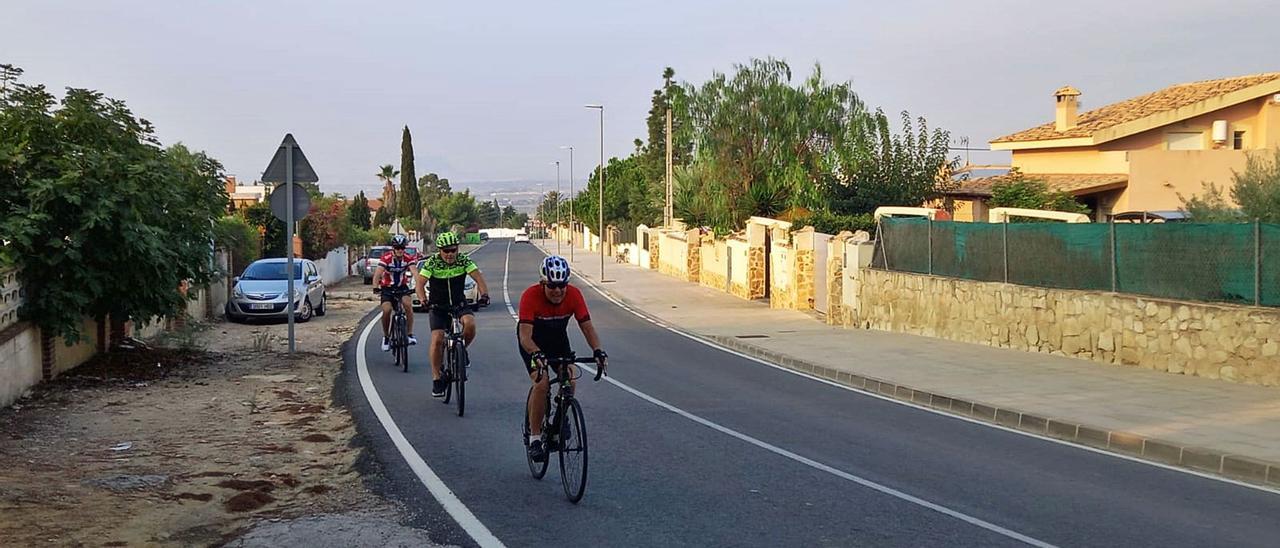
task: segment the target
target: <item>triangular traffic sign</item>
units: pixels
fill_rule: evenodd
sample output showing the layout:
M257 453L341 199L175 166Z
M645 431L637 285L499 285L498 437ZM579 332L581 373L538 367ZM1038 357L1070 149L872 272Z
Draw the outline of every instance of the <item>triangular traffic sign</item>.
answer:
M262 177L262 182L271 182L282 183L286 182L286 150L293 150L293 182L298 183L319 181L318 177L295 140L291 134L286 134L281 144Z

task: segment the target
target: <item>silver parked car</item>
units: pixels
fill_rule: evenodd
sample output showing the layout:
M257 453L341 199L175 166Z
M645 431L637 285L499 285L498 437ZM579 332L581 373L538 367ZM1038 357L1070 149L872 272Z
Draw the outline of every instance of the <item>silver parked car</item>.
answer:
M249 265L241 276L233 279L233 291L225 309L226 318L231 321L240 321L250 318L287 318L287 267L285 258L260 259ZM314 262L303 259L295 259L294 269L295 283L295 321L307 322L315 315L324 316L326 300L325 286Z

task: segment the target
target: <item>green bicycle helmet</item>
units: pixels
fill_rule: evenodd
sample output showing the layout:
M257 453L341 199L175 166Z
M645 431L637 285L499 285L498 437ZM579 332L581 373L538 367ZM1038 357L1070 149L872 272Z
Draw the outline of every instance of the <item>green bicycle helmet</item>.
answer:
M445 232L438 235L435 241L437 248L458 246L460 243L458 236L452 232Z

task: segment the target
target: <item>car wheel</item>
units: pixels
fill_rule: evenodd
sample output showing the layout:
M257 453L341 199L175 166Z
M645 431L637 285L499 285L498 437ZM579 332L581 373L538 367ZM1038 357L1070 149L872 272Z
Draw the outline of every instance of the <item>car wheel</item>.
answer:
M308 297L304 302L301 308L297 313L297 317L294 319L299 323L304 323L310 321L315 313Z
M232 311L229 303L224 306L224 315L227 321L234 323L241 323L242 319Z
M367 277L363 279L363 283L366 285L371 285L372 283L372 279L371 277Z
M327 312L326 308L327 304L327 294L322 293L319 307L315 308L315 316L324 316Z

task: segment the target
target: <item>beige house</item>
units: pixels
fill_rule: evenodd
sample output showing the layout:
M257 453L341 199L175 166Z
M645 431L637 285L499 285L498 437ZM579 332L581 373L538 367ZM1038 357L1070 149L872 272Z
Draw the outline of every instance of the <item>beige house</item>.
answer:
M1052 188L1070 192L1094 211L1095 220L1102 221L1119 212L1177 210L1182 204L1179 195L1188 197L1202 192L1202 182L1229 183L1233 172L1244 168L1248 151L1280 148L1280 73L1263 74L1181 84L1079 114L1077 109L1081 92L1067 85L1055 92L1054 121L990 141L991 149L1012 151L1011 166L1028 177L1044 180ZM956 220L984 220L992 186L1008 175L971 179L949 194L956 205Z

